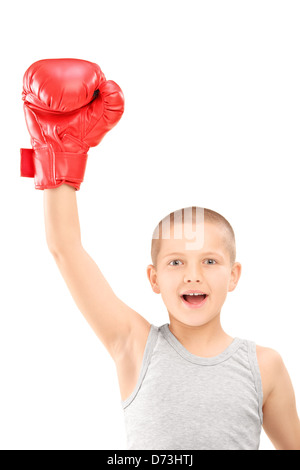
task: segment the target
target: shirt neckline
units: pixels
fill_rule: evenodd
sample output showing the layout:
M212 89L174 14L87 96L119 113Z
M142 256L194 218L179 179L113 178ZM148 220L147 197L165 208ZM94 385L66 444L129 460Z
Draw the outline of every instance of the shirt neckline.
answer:
M201 357L191 353L186 349L172 333L169 328L169 322L160 327L162 333L165 338L169 343L181 356L187 360L196 364L203 365L213 365L218 364L226 360L230 357L236 352L240 345L242 339L235 337L229 346L222 352L219 355L211 357Z

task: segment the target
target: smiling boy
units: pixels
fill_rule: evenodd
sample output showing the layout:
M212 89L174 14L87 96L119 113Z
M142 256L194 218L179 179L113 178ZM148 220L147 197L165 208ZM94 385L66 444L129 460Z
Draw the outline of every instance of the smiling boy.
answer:
M44 190L44 202L46 237L48 246L76 304L113 359L117 371L125 419L128 449L173 450L181 449L202 450L258 450L262 423L276 449L300 449L300 427L292 384L280 355L273 349L257 346L252 341L230 336L221 327L220 314L228 292L235 289L241 274L241 265L235 259L235 239L233 230L225 218L211 210L194 207L176 211L162 220L154 231L152 245L152 265L147 266L147 273L153 292L161 294L171 322L158 327L152 324L118 298L95 263L82 246L76 195L83 181L89 148L98 145L106 133L113 128L120 119L124 110L124 98L121 88L113 81L107 80L97 64L77 59L45 59L32 64L25 73L23 83L24 113L33 149L21 149L21 176L34 177L35 189Z
M183 342L188 341L190 349L195 349L198 356L210 354L208 348L214 351L215 346L221 350L230 344L233 338L227 335L221 328L220 319L221 309L226 299L227 293L233 291L237 284L241 274L241 264L235 261L236 254L235 237L232 228L225 218L211 210L193 207L180 210L170 214L163 219L155 230L151 250L153 265L149 265L147 272L154 293L160 293L169 313L170 321L170 330ZM191 225L190 236L194 233L194 238L198 241L195 248L185 234L187 225ZM163 228L169 225L169 232L162 238ZM191 291L202 295L189 295ZM195 223L198 215L199 222Z
M220 314L228 292L235 290L241 274L241 264L235 260L235 236L230 224L219 213L203 208L188 208L169 214L164 220L170 222L166 237L161 232L162 220L154 231L152 243L152 263L147 268L147 275L154 292L160 294L169 314L170 323L157 327L124 303L116 296L97 266L81 245L79 221L75 189L65 184L55 189L45 189L44 200L47 241L59 269L77 305L114 360L118 377L125 422L128 449L173 450L187 449L200 450L258 450L262 425L276 449L300 449L300 427L292 383L280 355L272 349L255 345L252 341L232 337L221 328ZM192 233L199 234L195 247L191 242ZM178 213L182 213L182 222L173 223ZM202 216L200 224L196 223L196 210ZM198 291L200 296L188 296L189 291ZM178 229L182 223L182 236Z

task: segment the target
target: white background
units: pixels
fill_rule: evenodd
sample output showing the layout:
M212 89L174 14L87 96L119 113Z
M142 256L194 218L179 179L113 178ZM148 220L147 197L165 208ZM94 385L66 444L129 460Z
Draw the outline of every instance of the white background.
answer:
M207 207L224 214L234 228L237 240L237 257L244 267L237 290L228 295L221 316L223 328L230 335L250 339L260 345L273 348L281 354L293 382L296 398L300 403L299 338L300 315L299 302L299 220L300 80L300 6L298 1L204 1L194 0L58 1L44 2L28 0L5 2L1 12L1 163L2 174L0 192L1 214L0 381L0 448L5 449L126 449L125 433L117 375L113 361L76 306L47 247L43 220L43 191L35 190L33 180L19 176L19 147L31 147L24 119L21 96L23 74L32 63L40 59L69 57L85 59L98 63L108 79L116 81L124 92L126 109L121 121L96 148L90 150L85 180L77 194L83 245L96 262L117 295L125 302L158 327L170 319L160 296L153 293L146 275L146 266L151 263L150 252L152 232L160 219L172 211L192 205ZM274 449L267 436L262 432L260 449Z

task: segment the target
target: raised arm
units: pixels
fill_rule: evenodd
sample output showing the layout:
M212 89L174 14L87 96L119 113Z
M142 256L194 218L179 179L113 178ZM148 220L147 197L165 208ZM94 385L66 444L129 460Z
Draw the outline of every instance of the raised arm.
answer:
M139 324L147 322L139 314L125 304L116 296L96 264L82 246L76 196L84 177L89 148L98 145L106 133L112 129L120 119L124 110L124 99L122 91L114 81L107 81L98 64L76 59L45 59L32 64L25 73L23 81L23 94L25 118L31 138L32 149L21 149L21 176L34 177L35 189L44 190L44 201L46 236L48 246L77 306L115 361L129 351L138 334Z
M145 323L145 319L135 311L129 307L118 298L96 264L83 247L81 241L80 227L75 188L64 184L54 189L45 189L44 194L44 207L46 238L49 249L52 254L62 276L78 308L115 361L129 348L135 330L140 322Z

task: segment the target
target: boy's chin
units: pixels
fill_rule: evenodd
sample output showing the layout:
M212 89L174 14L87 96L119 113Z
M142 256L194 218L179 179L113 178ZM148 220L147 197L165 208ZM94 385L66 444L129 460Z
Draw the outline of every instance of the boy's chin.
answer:
M203 326L213 320L214 316L209 316L209 314L200 314L202 313L195 311L197 310L191 310L191 313L187 312L183 314L181 313L176 314L178 313L173 314L168 311L170 320L170 322L175 323L181 324L190 327Z

